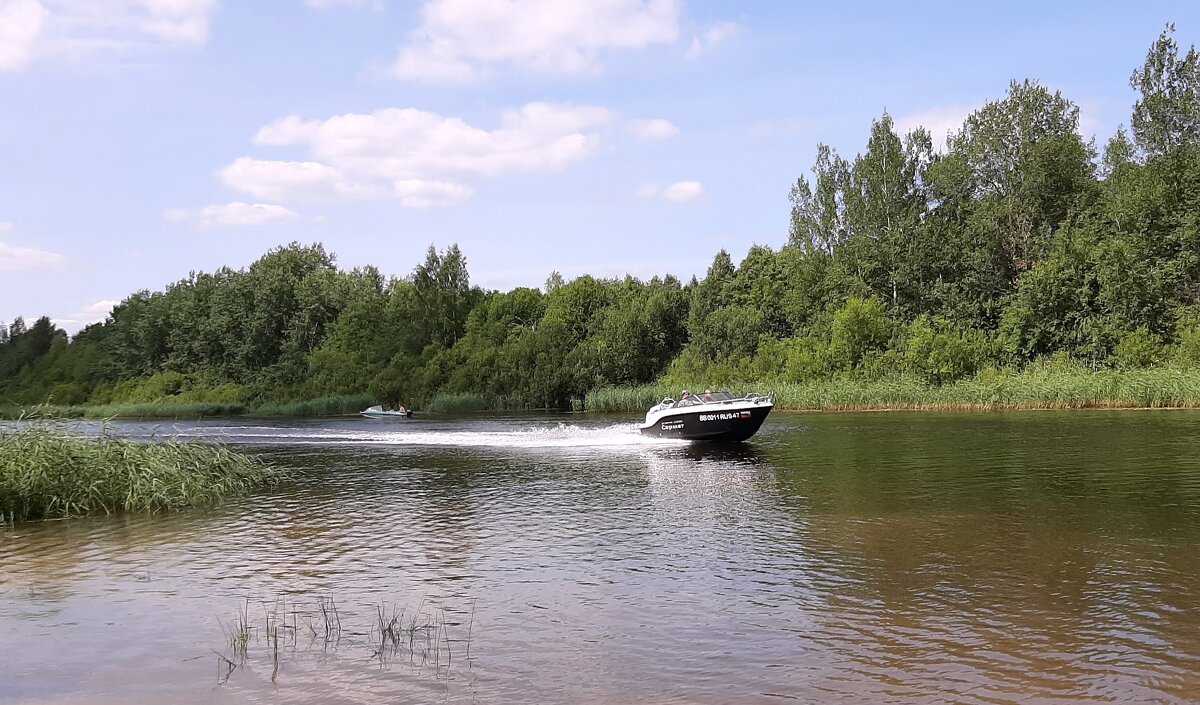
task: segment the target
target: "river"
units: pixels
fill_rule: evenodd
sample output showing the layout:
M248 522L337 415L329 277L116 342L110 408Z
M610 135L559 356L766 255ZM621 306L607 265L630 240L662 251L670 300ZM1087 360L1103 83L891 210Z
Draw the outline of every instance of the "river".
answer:
M293 470L288 486L201 511L18 524L0 530L0 703L705 703L957 703L1200 702L1200 413L1175 411L1004 413L773 414L752 442L730 449L639 438L629 416L518 415L382 422L354 419L287 421L119 422L118 433L145 438L169 434L225 441Z

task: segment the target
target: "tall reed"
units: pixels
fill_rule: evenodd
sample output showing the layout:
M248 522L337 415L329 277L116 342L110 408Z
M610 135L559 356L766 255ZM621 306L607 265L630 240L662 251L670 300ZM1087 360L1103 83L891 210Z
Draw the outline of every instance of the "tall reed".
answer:
M246 412L246 405L242 403L202 402L146 402L142 403L122 403L76 407L67 407L66 413L76 412L86 418L102 419L117 418L193 418L238 416Z
M1117 408L1200 408L1200 370L1163 367L1128 371L1108 370L1093 371L1034 368L1019 372L1007 371L984 373L970 379L943 385L933 385L912 377L900 376L878 380L840 379L806 382L755 381L736 385L731 391L775 392L779 409L833 411L907 409L924 410ZM586 406L589 411L644 411L665 396L676 396L679 390L653 384L638 387L596 389L587 395ZM701 388L703 381L691 389Z
M98 436L83 435L65 428L59 421L34 419L10 429L0 429L0 513L18 520L67 517L124 511L152 512L207 505L278 482L282 473L260 461L219 444L184 443L171 439L144 444L113 436L105 426Z
M274 402L266 403L250 409L248 413L261 416L296 417L330 416L357 413L378 402L366 394L319 397L315 399Z
M445 414L476 412L497 408L497 404L482 395L465 393L458 394L441 394L433 398L428 405L428 410L435 413L447 413Z

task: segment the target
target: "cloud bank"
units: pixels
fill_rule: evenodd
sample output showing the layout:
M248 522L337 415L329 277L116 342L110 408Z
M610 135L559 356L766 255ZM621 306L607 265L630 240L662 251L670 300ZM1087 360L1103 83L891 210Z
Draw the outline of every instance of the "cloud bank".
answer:
M680 0L445 0L431 0L422 7L422 22L399 51L391 70L398 79L428 83L467 83L487 76L494 65L553 74L599 73L599 55L606 50L635 50L656 44L673 44L679 37Z
M677 203L696 200L704 195L702 184L697 181L680 181L661 188L653 184L645 184L636 191L636 195L642 198L659 198Z
M347 113L322 120L304 120L295 115L279 119L261 128L252 141L261 147L303 147L310 153L305 160L274 160L243 156L217 172L224 185L263 200L286 202L324 202L396 197L406 207L420 208L452 205L469 199L475 190L467 182L512 174L559 171L599 154L616 128L622 127L641 139L663 139L678 132L678 128L664 120L628 120L604 107L538 103L501 113L498 127L490 130L468 124L464 120L415 109L388 108L368 114Z
M41 55L57 55L77 58L91 55L98 51L134 51L163 46L199 46L208 42L210 18L217 8L216 0L0 0L0 71L17 71L25 68Z
M170 222L193 222L198 228L209 229L231 227L268 225L294 221L299 219L298 214L282 206L267 204L250 204L242 202L232 202L224 205L213 205L198 209L169 209L164 212L164 219Z
M58 254L33 248L14 246L0 241L0 271L26 271L59 267L66 262L66 258Z

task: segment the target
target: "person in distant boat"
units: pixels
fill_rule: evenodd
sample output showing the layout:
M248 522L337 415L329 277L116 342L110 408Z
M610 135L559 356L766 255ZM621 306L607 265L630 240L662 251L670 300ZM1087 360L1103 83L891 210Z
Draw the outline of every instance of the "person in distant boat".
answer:
M711 393L711 389L706 389L700 399L704 402L711 402L712 400Z
M676 402L675 406L678 407L690 405L692 401L689 391L685 389L681 391L680 398L678 402Z

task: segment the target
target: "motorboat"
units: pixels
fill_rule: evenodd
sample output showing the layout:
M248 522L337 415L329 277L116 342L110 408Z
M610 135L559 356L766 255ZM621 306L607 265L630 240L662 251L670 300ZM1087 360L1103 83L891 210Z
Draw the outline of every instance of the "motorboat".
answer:
M685 394L678 400L667 397L647 412L645 422L638 427L642 434L659 437L702 441L736 443L747 440L757 432L774 406L773 393L765 395L754 394L738 397L725 391L695 395Z
M362 417L377 419L393 419L412 418L413 411L402 406L392 409L386 409L381 405L374 405L359 413Z

